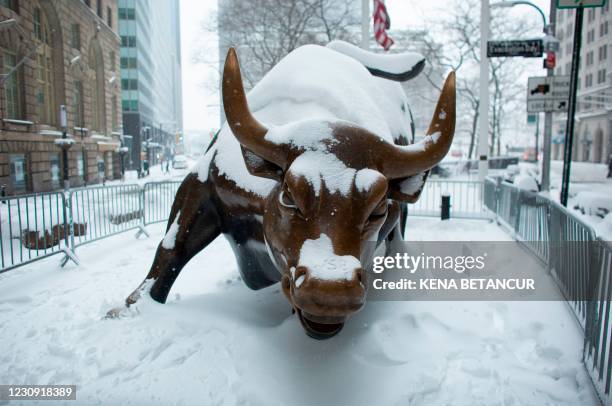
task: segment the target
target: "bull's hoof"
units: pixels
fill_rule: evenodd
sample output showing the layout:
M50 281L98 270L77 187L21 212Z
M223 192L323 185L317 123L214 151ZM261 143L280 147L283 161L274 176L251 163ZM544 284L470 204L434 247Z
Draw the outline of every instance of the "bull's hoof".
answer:
M120 306L122 307L117 307L112 309L108 311L104 317L104 319L116 319L124 317L128 315L131 311L131 309L127 306Z
M342 329L344 325L344 322L338 323L321 323L313 321L308 318L304 316L303 311L297 310L298 317L307 335L312 338L319 340L322 340L331 338L338 334Z

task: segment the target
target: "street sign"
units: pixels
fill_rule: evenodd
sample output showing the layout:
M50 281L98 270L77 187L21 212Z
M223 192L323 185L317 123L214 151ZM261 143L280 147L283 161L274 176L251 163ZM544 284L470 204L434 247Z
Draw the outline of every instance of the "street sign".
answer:
M572 8L577 8L581 6L585 8L601 7L605 5L606 0L557 0L557 8L563 9Z
M525 40L514 40L492 41L487 41L487 57L514 57L518 56L525 57L541 57L543 54L543 39L527 39Z
M566 100L561 101L549 100L537 100L533 101L527 101L527 113L552 112L567 112L568 108L568 101Z
M570 78L567 74L562 76L540 77L531 77L528 79L527 94L527 112L562 112L567 111L570 85Z

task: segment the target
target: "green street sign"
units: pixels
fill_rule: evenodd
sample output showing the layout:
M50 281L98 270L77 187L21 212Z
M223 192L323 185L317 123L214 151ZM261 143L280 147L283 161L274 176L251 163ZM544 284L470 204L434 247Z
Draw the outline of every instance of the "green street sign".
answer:
M589 8L602 7L606 4L606 0L557 0L557 8L564 9L577 8L581 6L584 8Z

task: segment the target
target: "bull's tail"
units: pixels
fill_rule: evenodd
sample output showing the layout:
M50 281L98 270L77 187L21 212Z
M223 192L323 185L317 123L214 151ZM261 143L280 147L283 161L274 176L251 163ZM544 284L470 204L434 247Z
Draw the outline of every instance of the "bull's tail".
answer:
M423 69L425 65L425 58L421 55L417 53L383 54L378 54L364 50L347 42L338 40L334 40L327 45L327 47L341 53L351 57L362 63L369 71L372 75L398 82L402 82L407 81L417 76Z

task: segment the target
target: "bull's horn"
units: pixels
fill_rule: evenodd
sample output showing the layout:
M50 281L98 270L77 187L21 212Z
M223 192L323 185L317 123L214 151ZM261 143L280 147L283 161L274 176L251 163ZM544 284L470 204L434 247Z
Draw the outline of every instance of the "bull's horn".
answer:
M283 155L280 147L268 141L264 138L268 130L252 115L249 109L245 93L241 76L240 67L235 49L232 46L228 51L224 67L222 85L222 93L224 109L228 125L241 145L265 159L282 166L283 162Z
M418 143L407 146L392 146L393 150L383 156L382 171L390 179L402 178L422 172L432 168L442 160L449 150L452 143L455 128L456 108L455 72L453 71L447 77L439 99L426 137Z

